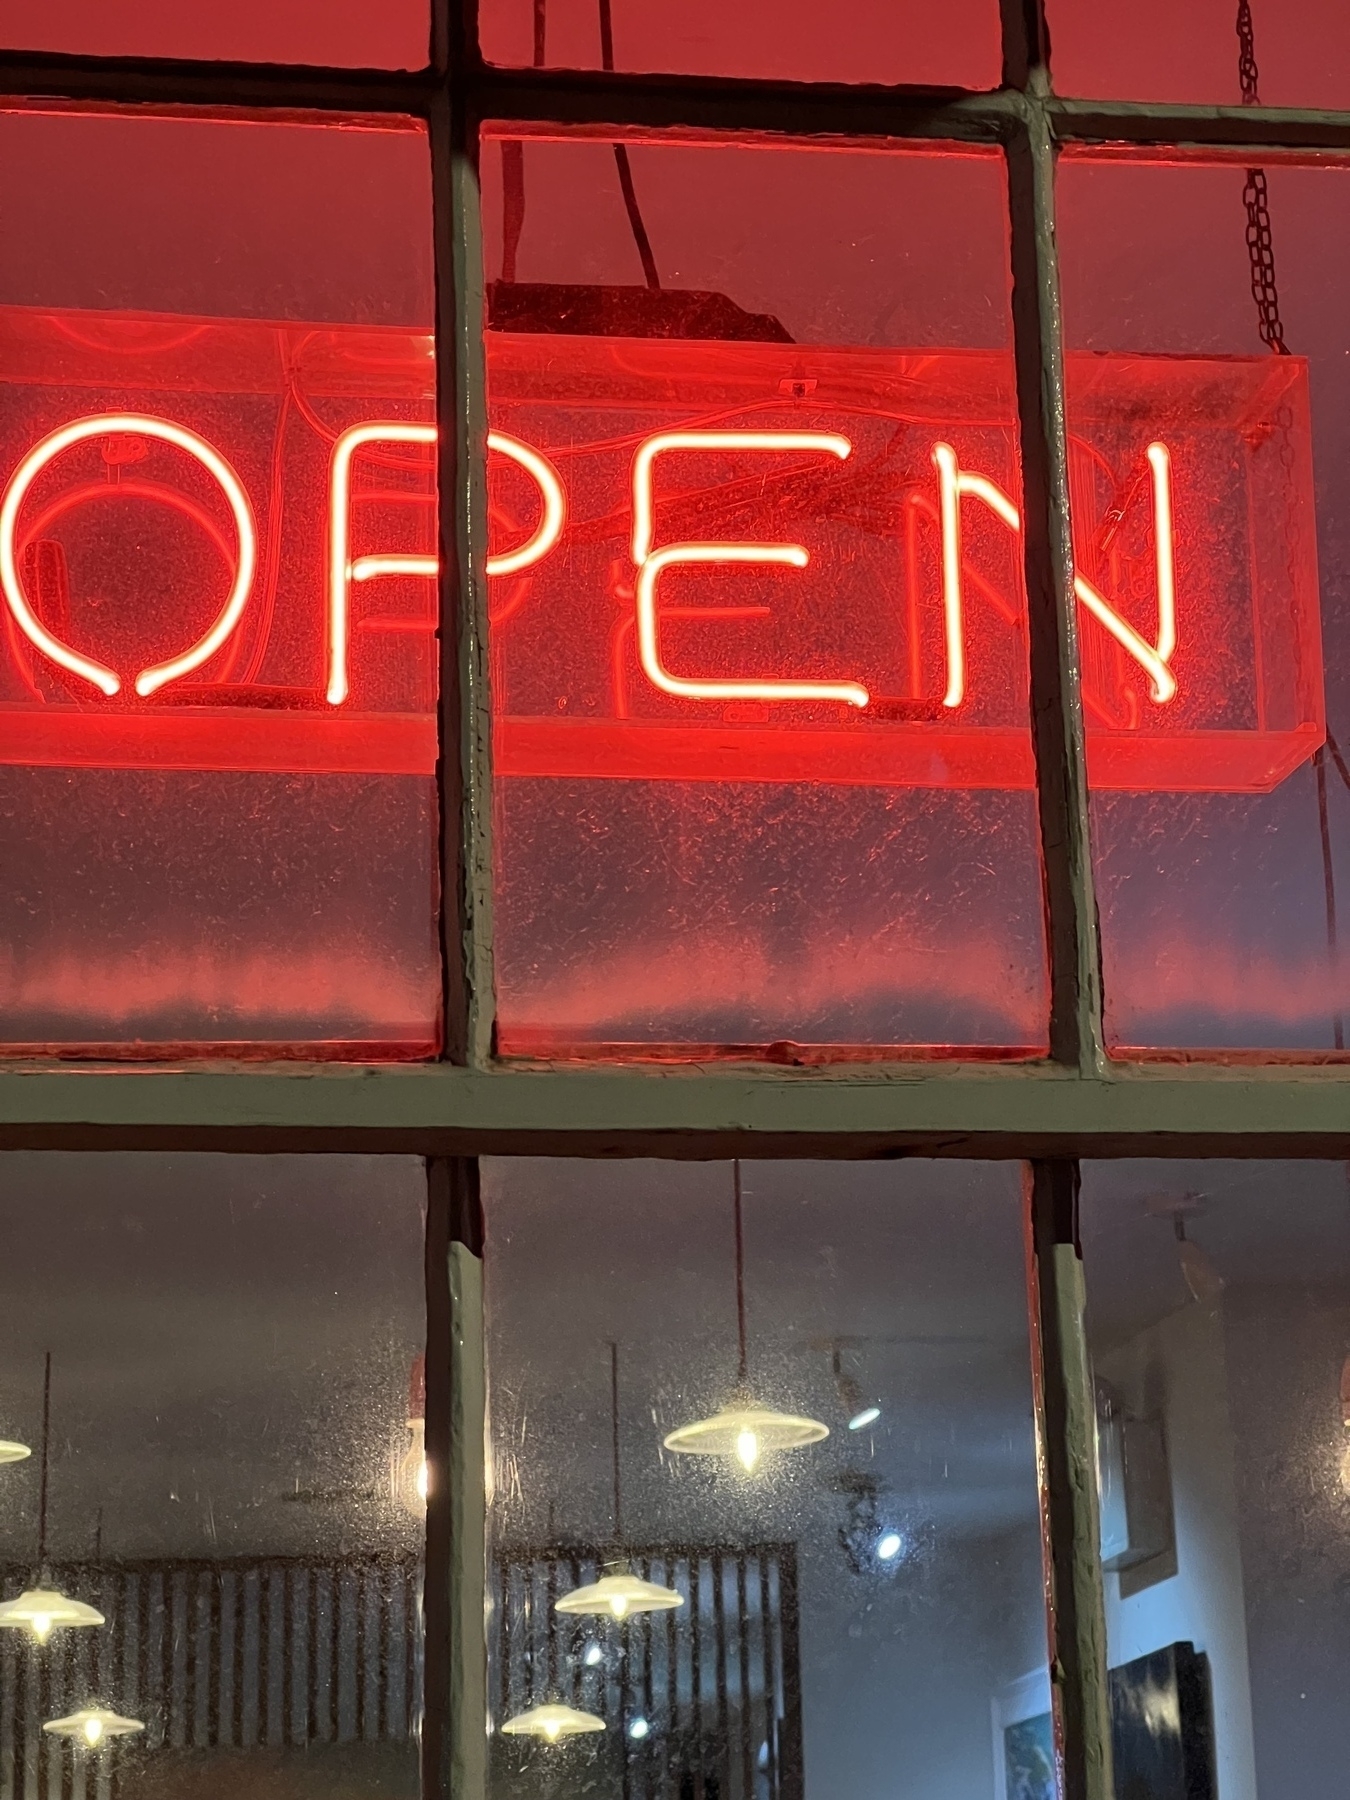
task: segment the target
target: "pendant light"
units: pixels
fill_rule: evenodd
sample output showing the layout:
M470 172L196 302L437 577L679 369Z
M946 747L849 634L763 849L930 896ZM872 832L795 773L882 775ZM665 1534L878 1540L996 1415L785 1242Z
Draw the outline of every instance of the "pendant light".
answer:
M506 1721L501 1728L502 1734L538 1737L555 1744L561 1738L588 1733L603 1732L606 1728L605 1721L594 1714L562 1704L551 1703L536 1706Z
M31 1450L29 1446L15 1441L0 1440L0 1465L15 1463L31 1457Z
M102 1626L105 1617L94 1607L75 1599L48 1585L46 1580L51 1378L51 1353L47 1352L45 1361L38 1517L38 1584L0 1605L0 1628L27 1628L39 1642L45 1644L53 1628Z
M1206 1252L1187 1235L1186 1220L1200 1215L1205 1209L1204 1195L1189 1190L1180 1196L1163 1194L1151 1197L1146 1203L1147 1209L1153 1216L1171 1218L1181 1274L1192 1299L1202 1305L1214 1306L1219 1302L1224 1288L1224 1279Z
M739 1363L737 1387L730 1401L716 1414L672 1431L664 1439L664 1447L675 1453L737 1458L747 1473L754 1473L763 1452L788 1450L817 1443L829 1436L828 1426L815 1419L783 1412L757 1404L749 1386L744 1270L743 1209L740 1160L733 1161L733 1186Z
M392 1458L391 1483L395 1499L415 1518L425 1517L429 1485L425 1443L425 1404L426 1382L424 1353L419 1353L413 1360L410 1370L406 1425L407 1441L401 1454Z
M555 1602L555 1611L566 1614L607 1614L619 1621L631 1614L672 1610L684 1605L683 1597L673 1589L644 1579L633 1573L620 1554L605 1564L605 1571L598 1581L574 1589ZM617 1342L610 1341L612 1470L613 1474L613 1528L616 1547L623 1544Z
M104 1707L84 1707L69 1716L44 1723L43 1732L72 1740L90 1749L96 1749L108 1740L141 1732L145 1729L144 1722L122 1716Z

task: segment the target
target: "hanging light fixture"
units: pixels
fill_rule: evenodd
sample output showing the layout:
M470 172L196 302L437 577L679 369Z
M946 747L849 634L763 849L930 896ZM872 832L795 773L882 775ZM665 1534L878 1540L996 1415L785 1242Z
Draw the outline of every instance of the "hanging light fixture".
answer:
M1223 1278L1207 1253L1187 1235L1186 1220L1199 1215L1205 1210L1204 1195L1189 1191L1181 1196L1163 1194L1152 1197L1146 1202L1148 1211L1155 1216L1171 1218L1176 1242L1179 1266L1188 1291L1198 1304L1213 1306L1219 1301L1225 1285Z
M665 1448L675 1453L736 1458L748 1474L754 1472L764 1451L781 1451L815 1444L829 1436L828 1426L816 1420L758 1405L749 1388L745 1294L743 1210L740 1160L733 1161L733 1185L739 1362L737 1386L734 1396L717 1414L674 1430L664 1438Z
M40 1643L45 1643L55 1627L100 1626L105 1623L104 1616L95 1608L54 1589L38 1587L26 1590L15 1598L0 1604L0 1628L28 1628Z
M144 1722L122 1716L104 1707L85 1707L70 1715L44 1723L43 1729L46 1733L67 1738L94 1750L110 1739L139 1733L145 1729Z
M617 1621L633 1614L677 1609L685 1603L683 1597L675 1590L636 1576L620 1555L607 1563L600 1579L572 1590L555 1601L555 1611L566 1614L607 1613ZM613 1487L613 1528L616 1547L623 1544L617 1342L610 1341L611 1431Z
M536 1706L504 1722L501 1728L502 1734L538 1737L554 1744L563 1738L587 1733L602 1732L606 1729L604 1720L593 1714L562 1704L550 1703Z
M830 1345L832 1370L846 1419L847 1428L851 1433L863 1430L877 1422L883 1410L879 1404L866 1398L855 1376L843 1368L842 1340L835 1338Z
M45 1643L54 1628L102 1626L105 1622L104 1616L95 1608L47 1585L47 1531L52 1353L47 1352L45 1357L38 1514L38 1584L0 1605L0 1628L28 1628L40 1644Z
M429 1484L425 1444L425 1355L419 1353L413 1360L410 1371L406 1426L408 1441L402 1453L392 1458L391 1483L395 1499L416 1518L425 1516Z
M0 1465L15 1463L29 1458L32 1453L30 1447L17 1441L0 1440Z

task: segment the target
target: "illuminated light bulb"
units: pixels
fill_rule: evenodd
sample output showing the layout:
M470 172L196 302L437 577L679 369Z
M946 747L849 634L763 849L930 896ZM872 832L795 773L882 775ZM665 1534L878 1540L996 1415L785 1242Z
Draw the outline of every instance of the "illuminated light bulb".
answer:
M649 1722L643 1717L638 1717L632 1721L629 1727L628 1734L634 1740L641 1741L649 1735L650 1727Z
M898 1555L903 1547L903 1539L899 1533L892 1531L888 1531L882 1535L876 1546L876 1554L881 1561L891 1561Z
M97 1609L57 1591L38 1588L25 1591L15 1598L0 1604L0 1628L23 1628L31 1630L40 1642L45 1643L53 1628L99 1626L105 1623L104 1617Z
M32 644L52 661L111 697L121 690L120 678L109 668L77 653L47 631L30 607L16 567L15 549L18 514L33 482L47 464L66 449L89 438L122 435L154 438L173 445L195 458L211 475L224 494L233 517L237 536L236 575L224 606L207 633L180 656L141 671L135 681L135 690L142 698L204 663L221 648L239 624L251 591L257 562L257 537L251 506L239 479L227 461L204 439L184 427L151 415L105 414L79 419L42 439L22 460L9 480L0 509L0 586L14 620Z
M15 1463L26 1459L32 1455L30 1446L15 1441L0 1440L0 1465Z
M600 1644L593 1641L587 1645L582 1660L587 1667L594 1667L600 1664L603 1659L603 1650Z
M674 1430L663 1439L665 1448L676 1453L738 1458L749 1471L756 1467L762 1452L782 1451L816 1444L829 1436L829 1428L817 1420L750 1405L730 1405L717 1414Z
M394 1499L416 1518L424 1517L430 1484L425 1444L425 1356L420 1353L413 1358L410 1368L406 1417L407 1443L401 1455L391 1458L391 1483Z
M604 1720L593 1714L565 1705L550 1703L533 1707L503 1723L501 1730L503 1734L539 1737L553 1745L563 1738L586 1733L601 1732L606 1729Z
M582 1586L562 1596L555 1604L555 1610L565 1614L608 1613L617 1621L631 1614L677 1609L684 1604L683 1596L671 1589L643 1579L629 1572L610 1572L594 1583Z
M96 1748L106 1740L138 1733L145 1729L143 1722L123 1716L103 1707L86 1707L66 1717L44 1723L43 1729L46 1733L81 1742L88 1748Z
M871 1405L858 1412L847 1421L847 1429L851 1431L859 1431L876 1422L881 1417L881 1408L877 1405Z

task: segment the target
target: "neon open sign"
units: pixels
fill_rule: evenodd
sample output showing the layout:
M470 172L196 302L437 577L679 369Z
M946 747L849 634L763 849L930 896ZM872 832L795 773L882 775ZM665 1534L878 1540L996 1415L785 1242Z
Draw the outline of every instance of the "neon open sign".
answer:
M490 334L489 579L495 766L500 775L1021 787L1031 784L1016 444L1009 360L991 353L924 353ZM0 376L8 385L0 437L0 585L7 650L0 679L0 761L49 764L422 773L434 768L436 547L430 343L412 333L9 310L0 313ZM1269 790L1322 742L1323 708L1305 365L1298 359L1077 357L1069 365L1072 492L1089 758L1098 786Z

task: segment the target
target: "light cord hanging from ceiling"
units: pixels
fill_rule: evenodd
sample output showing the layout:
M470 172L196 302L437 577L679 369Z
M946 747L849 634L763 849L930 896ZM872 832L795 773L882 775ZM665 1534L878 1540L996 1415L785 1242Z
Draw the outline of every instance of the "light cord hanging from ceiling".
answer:
M26 1590L13 1599L0 1603L0 1628L21 1628L30 1630L39 1643L45 1643L53 1628L60 1626L102 1626L106 1621L96 1608L70 1597L48 1585L47 1538L52 1355L49 1350L45 1357L43 1393L42 1433L39 1472L38 1532L38 1564L37 1587Z
M501 280L505 283L516 283L519 247L525 217L524 141L518 137L502 139L503 241ZM648 289L659 290L662 284L638 201L626 144L616 142L613 147L622 199ZM598 0L601 66L606 73L615 71L611 0ZM533 26L532 67L542 68L546 65L547 0L533 0Z
M636 1613L674 1610L684 1604L683 1596L674 1590L634 1574L624 1555L620 1442L620 1424L617 1340L609 1341L614 1554L606 1562L599 1579L566 1593L555 1602L555 1610L563 1614L606 1613L617 1621Z
M735 1393L717 1414L682 1426L664 1436L664 1448L676 1453L736 1458L748 1474L754 1474L763 1451L787 1450L817 1443L829 1436L828 1426L812 1418L784 1413L756 1404L749 1387L747 1323L745 1293L743 1203L740 1159L733 1159L733 1205L738 1342L738 1379Z
M613 147L620 186L627 214L647 286L651 290L660 290L661 282L637 198L627 148L624 143L615 143ZM604 71L613 72L615 68L611 0L598 0L601 47L601 66Z

